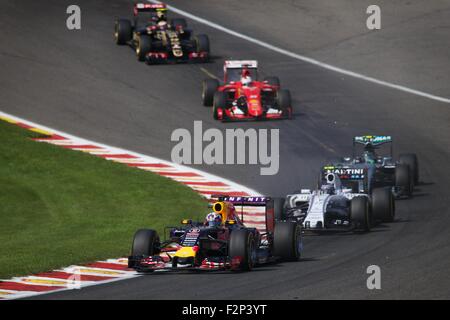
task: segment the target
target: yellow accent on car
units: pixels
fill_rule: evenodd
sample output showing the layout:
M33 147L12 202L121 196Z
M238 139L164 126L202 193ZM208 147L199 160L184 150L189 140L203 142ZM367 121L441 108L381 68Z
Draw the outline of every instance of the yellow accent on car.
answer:
M215 202L212 207L213 207L213 211L221 215L222 217L222 224L225 224L226 220L227 222L228 214L228 206L226 202Z
M195 257L196 253L193 249L193 247L183 247L176 251L176 252L174 256L177 257L184 258L191 257Z

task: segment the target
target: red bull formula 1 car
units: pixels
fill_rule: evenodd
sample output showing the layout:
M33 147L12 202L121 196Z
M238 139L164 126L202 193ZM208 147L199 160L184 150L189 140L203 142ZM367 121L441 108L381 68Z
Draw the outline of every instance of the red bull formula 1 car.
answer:
M203 83L202 98L204 106L213 108L213 116L215 120L230 121L256 120L279 119L291 119L292 115L291 96L289 90L281 89L280 82L278 77L267 77L262 81L257 80L257 71L258 65L257 61L251 60L230 60L224 62L224 79L222 84L216 79L206 79Z
M116 44L121 45L127 44L133 48L139 61L144 61L149 64L175 62L206 62L209 58L209 53L210 49L208 36L201 34L192 37L192 31L187 28L186 20L179 18L168 21L166 15L167 8L165 4L159 4L137 3L134 7L134 15L133 22L128 19L118 19L115 23L115 30L114 35Z
M301 224L289 221L275 221L273 199L266 197L230 197L219 196L217 201L212 206L213 211L207 215L207 219L203 222L193 222L189 220L183 220L181 227L166 227L169 231L169 237L162 241L155 230L147 229L140 229L135 234L132 247L132 253L128 261L128 266L139 272L186 270L228 270L247 271L256 266L276 260L289 260L294 261L300 258L302 250ZM242 212L240 219L234 206L265 206L266 229L262 232L255 228L246 227Z

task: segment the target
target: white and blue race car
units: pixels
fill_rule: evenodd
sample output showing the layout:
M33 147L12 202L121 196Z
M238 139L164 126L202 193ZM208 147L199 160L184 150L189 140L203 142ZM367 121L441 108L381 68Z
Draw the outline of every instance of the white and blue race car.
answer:
M390 222L394 220L395 214L395 204L394 195L390 187L374 188L369 195L367 191L368 185L367 169L349 169L337 174L332 167L326 166L322 170L321 185L315 190L303 189L298 193L288 195L277 205L282 205L282 219L286 220L302 222L304 230L321 231L330 230L337 231L341 230L368 231L378 222Z

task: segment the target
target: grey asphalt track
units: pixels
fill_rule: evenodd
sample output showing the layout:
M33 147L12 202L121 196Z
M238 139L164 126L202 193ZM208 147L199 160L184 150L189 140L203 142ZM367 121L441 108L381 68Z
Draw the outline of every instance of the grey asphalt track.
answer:
M337 74L281 55L200 24L189 21L194 30L210 36L214 61L205 65L181 65L147 66L137 61L130 48L115 46L112 36L114 18L131 14L130 1L76 1L82 10L82 30L69 32L65 25L67 1L4 0L0 4L0 67L0 110L85 138L170 160L172 130L179 128L192 129L194 120L202 120L204 128L280 128L280 172L274 176L259 176L259 166L195 166L200 169L226 177L270 195L283 195L303 186L313 186L318 166L327 158L351 152L352 135L376 133L394 135L396 152L417 152L421 166L421 181L412 200L397 201L397 220L393 223L380 226L367 234L341 234L305 237L305 256L302 262L269 265L250 273L178 274L156 274L88 288L38 296L37 299L359 299L450 298L450 212L448 163L450 150L450 105ZM365 27L367 1L280 1L274 6L272 1L168 1L172 5L275 45L362 73L450 98L448 75L450 61L449 56L450 4L445 1L416 1L380 2L387 10L382 30L371 33ZM200 104L201 81L206 77L201 68L217 74L225 58L258 59L264 75L279 75L283 86L290 89L294 100L295 119L291 121L227 124L213 122L211 111ZM382 290L366 289L366 267L373 264L380 265L382 274Z

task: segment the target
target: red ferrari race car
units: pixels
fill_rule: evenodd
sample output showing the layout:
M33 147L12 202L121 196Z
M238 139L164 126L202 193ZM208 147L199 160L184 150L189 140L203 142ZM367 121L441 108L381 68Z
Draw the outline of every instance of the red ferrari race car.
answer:
M258 63L254 60L230 60L224 62L224 79L221 85L217 79L208 79L204 80L202 93L203 105L209 107L213 106L213 116L215 120L230 121L258 120L275 119L292 119L292 113L291 98L289 90L280 88L280 82L278 77L267 77L262 81L258 81L257 74Z

